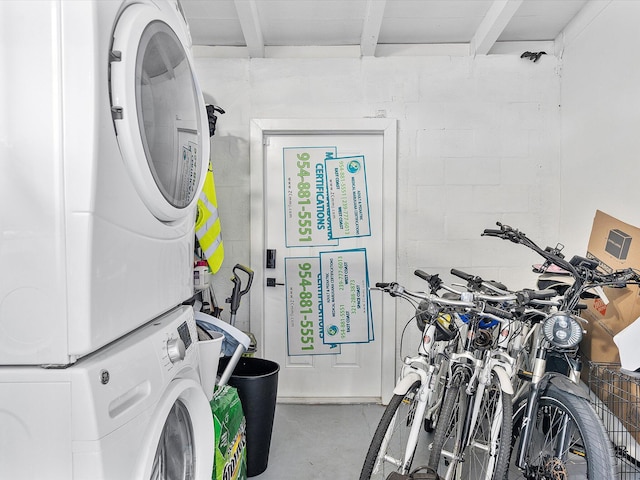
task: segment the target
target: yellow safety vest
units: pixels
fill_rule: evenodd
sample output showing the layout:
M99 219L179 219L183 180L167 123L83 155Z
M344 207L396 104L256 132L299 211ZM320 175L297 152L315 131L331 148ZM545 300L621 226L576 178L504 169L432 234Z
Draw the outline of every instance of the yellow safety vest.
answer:
M214 178L211 164L209 161L209 166L205 180L203 190L197 203L197 213L195 229L196 235L201 248L212 272L215 273L220 269L224 258L224 250L221 232L221 226L217 208L218 206L215 189Z

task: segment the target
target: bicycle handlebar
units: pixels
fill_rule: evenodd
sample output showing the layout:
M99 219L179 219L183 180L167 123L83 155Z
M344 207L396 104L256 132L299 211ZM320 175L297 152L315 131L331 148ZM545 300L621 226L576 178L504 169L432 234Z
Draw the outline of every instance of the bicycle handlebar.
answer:
M625 287L629 283L634 284L640 282L640 274L632 268L628 268L626 269L618 270L611 273L602 275L595 273L594 276L600 285L607 284L613 287Z
M450 271L451 274L456 276L468 282L480 277L475 277L475 276L462 271L454 268L453 267Z
M450 292L461 296L462 299L469 299L469 301L482 301L494 303L498 303L513 302L519 299L515 293L510 293L503 295L498 295L486 294L473 291L460 292L448 286L443 286L443 288Z
M491 315L504 319L513 319L514 317L513 313L512 313L490 305L484 304L482 308L482 312Z
M473 275L462 271L458 269L452 268L450 271L451 274L467 281L467 288L473 290L478 290L482 288L493 292L497 294L507 294L511 293L504 284L491 280L484 280L482 277Z
M530 303L531 301L538 300L548 300L558 295L556 291L552 289L538 290L525 289L519 292L523 297L521 301L524 304Z
M413 274L424 280L428 282L435 276L431 275L430 275L423 271L419 269L416 269Z
M428 282L431 292L437 292L441 287L443 282L442 281L437 274L433 275L430 275L425 272L418 269L414 271L415 275L424 280Z
M395 282L377 282L374 287L388 293L393 297L401 297L407 299L413 298L429 302L442 307L460 308L477 313L502 319L514 319L513 313L495 305L502 304L524 305L535 304L537 300L550 298L557 295L554 290L543 290L539 291L525 290L504 295L492 295L466 291L460 292L449 286L441 284L441 288L456 295L457 299L445 298L432 294L409 290ZM431 276L421 271L416 271L418 276L432 278L438 275Z
M527 247L534 251L544 258L546 262L540 272L544 272L549 265L553 264L568 272L575 279L574 284L565 292L563 303L568 310L575 308L579 301L581 295L584 291L597 286L625 287L628 283L640 284L640 275L632 269L620 270L607 274L597 270L597 262L585 258L575 257L570 262L564 259L561 245L551 248L542 249L522 232L509 226L496 222L500 229L485 229L482 236L495 236Z
M470 280L467 286L475 290L479 285L499 294L487 294L474 292L474 299L496 303L517 301L519 305L523 306L533 304L540 305L539 300L548 300L557 296L557 292L553 289L539 290L524 289L516 292L509 292L506 287L499 289L495 287L480 277L471 275L456 269L452 269L451 273L462 278ZM454 293L463 295L463 292L458 292L450 287L442 285L442 288Z
M489 229L485 229L483 232L482 236L501 236L503 235L503 231L501 230Z
M380 289L388 293L394 297L398 296L406 298L414 298L430 302L440 306L445 306L469 308L473 308L476 304L471 301L465 301L454 299L448 299L432 294L428 294L424 292L413 291L409 290L395 282L385 283L376 283L376 288Z
M575 279L580 281L579 288L582 288L582 284L589 282L590 286L603 285L607 284L612 285L618 284L622 287L624 283L633 282L640 282L640 275L632 269L618 270L609 274L598 272L596 271L597 263L580 257L575 257L571 261L566 261L558 248L553 248L542 249L531 240L522 232L507 225L496 222L500 229L484 229L482 236L495 236L516 243L522 244L533 250L543 257L547 261L569 272Z

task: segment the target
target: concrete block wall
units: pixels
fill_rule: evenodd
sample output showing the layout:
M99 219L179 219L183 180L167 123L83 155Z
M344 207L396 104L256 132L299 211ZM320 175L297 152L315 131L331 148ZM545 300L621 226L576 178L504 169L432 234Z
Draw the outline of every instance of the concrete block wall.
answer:
M230 290L229 275L234 264L250 262L250 219L249 123L252 118L355 118L385 116L398 119L398 253L397 280L418 288L421 282L412 273L417 267L452 281L449 270L454 267L523 287L530 286L535 279L529 267L539 259L523 247L493 239L481 238L479 233L500 221L522 229L545 246L558 241L560 187L560 77L557 58L548 54L535 63L517 56L440 57L223 59L208 55L206 48L199 48L196 57L196 71L207 101L223 107L228 113L219 117L217 134L212 141L212 153L226 253L225 263L214 281L221 303ZM238 327L248 328L248 305L242 304L238 316Z
M638 188L640 181L640 63L634 60L638 44L637 25L640 18L640 2L616 0L607 3L582 30L577 33L574 40L563 50L561 95L562 101L562 188L560 234L566 239L567 249L585 251L595 212L598 209L635 226L640 226L640 209L638 205Z

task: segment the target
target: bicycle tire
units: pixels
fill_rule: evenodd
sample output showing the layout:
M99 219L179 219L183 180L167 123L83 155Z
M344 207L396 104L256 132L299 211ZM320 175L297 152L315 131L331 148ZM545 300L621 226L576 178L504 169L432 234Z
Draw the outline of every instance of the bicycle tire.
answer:
M477 421L470 439L467 445L462 445L462 433L464 421L466 417L466 407L470 405L466 389L469 379L469 371L458 371L452 378L452 382L445 397L433 444L428 466L437 471L441 478L460 479L483 479L504 478L507 470L510 450L512 411L512 397L502 391L498 377L492 373L491 381L484 390ZM490 454L492 425L498 428L498 437L494 446L494 455Z
M588 400L558 388L551 384L540 398L531 442L527 451L527 463L529 471L525 474L515 466L516 448L519 443L527 397L518 398L514 412L512 443L513 450L509 464L507 480L559 478L564 474L572 480L600 480L616 478L616 461L612 446L602 422ZM555 436L554 427L559 429L558 424L564 417L565 413L571 427L571 441L569 447L564 450L560 459L556 454Z
M467 404L465 389L470 377L470 373L465 370L458 369L452 374L449 386L446 391L441 409L438 423L435 431L434 438L428 464L431 469L438 470L442 456L442 450L448 438L452 438L456 445L453 449L453 455L459 455L462 432L462 426L463 422L457 419L465 417L465 409Z
M382 455L389 455L395 459L402 459L407 448L407 436L413 422L417 421L423 423L423 419L415 419L413 415L417 401L417 393L421 386L421 382L416 380L405 395L395 394L387 406L376 429L364 461L359 480L367 480L386 479L391 472L397 472L406 474L411 467L411 461L404 469L382 459ZM425 459L427 450L426 433L421 434L423 442L421 446L425 453ZM386 445L385 451L381 452L385 438L389 440ZM411 460L416 453L415 449L411 454ZM417 442L420 446L420 437Z

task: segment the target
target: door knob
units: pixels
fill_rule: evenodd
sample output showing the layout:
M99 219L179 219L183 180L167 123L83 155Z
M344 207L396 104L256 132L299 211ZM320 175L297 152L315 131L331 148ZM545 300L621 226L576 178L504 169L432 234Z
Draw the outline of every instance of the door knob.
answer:
M275 278L267 278L267 287L274 287L277 285L284 285L284 283L278 283Z

